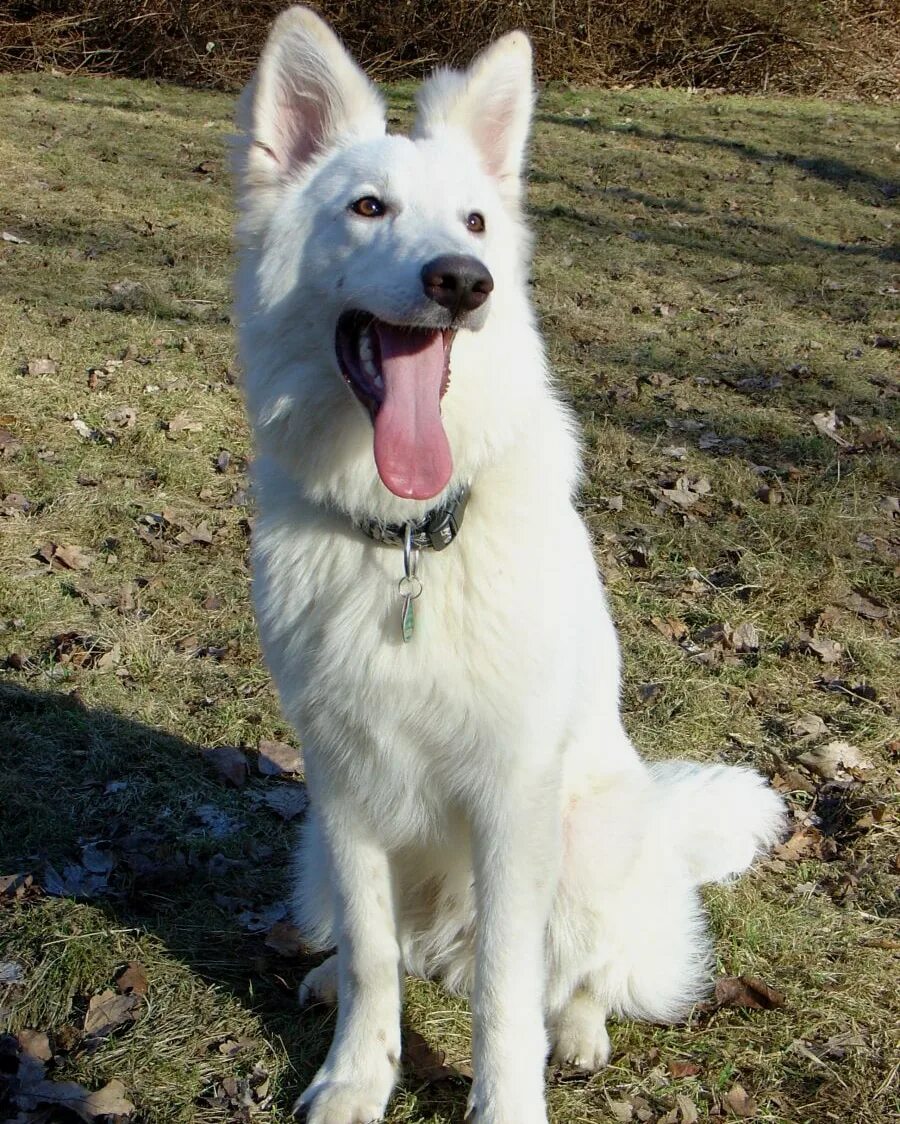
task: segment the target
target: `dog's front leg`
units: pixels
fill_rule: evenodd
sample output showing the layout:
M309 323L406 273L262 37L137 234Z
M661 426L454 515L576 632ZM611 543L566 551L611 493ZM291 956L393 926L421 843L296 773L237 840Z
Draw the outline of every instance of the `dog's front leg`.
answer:
M308 1124L369 1124L382 1118L396 1079L400 1053L400 959L396 930L394 900L389 856L370 834L361 816L354 816L348 807L318 805L317 811L327 845L335 895L338 971L338 1009L336 1031L326 1060L295 1106L294 1113Z
M561 847L556 798L552 784L531 780L499 786L494 798L482 802L483 811L474 824L474 856L477 911L476 965L473 998L473 1058L475 1074L467 1119L478 1124L547 1124L544 1096L544 1064L548 1047L543 1015L543 994L545 978L545 932L558 876Z

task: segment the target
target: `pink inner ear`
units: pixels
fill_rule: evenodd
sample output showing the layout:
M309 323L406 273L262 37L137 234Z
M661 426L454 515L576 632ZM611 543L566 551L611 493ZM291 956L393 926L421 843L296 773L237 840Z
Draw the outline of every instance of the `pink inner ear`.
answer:
M326 115L322 102L316 96L288 90L283 90L277 100L274 108L273 135L274 145L266 145L286 171L302 166L318 151L327 126Z
M510 99L505 99L487 105L483 115L479 116L475 126L476 140L488 173L496 178L502 178L511 172L508 166L509 152L509 130L512 124L514 113L514 107Z

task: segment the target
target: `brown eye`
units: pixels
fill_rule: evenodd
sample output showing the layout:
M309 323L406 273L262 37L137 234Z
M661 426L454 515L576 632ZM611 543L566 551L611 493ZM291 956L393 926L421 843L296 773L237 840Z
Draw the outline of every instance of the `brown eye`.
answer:
M470 232L477 233L484 233L486 226L484 216L478 212L472 212L467 216L466 223L467 228Z
M366 218L381 218L386 212L386 206L381 200L374 196L366 196L357 200L350 205L350 209L356 214Z

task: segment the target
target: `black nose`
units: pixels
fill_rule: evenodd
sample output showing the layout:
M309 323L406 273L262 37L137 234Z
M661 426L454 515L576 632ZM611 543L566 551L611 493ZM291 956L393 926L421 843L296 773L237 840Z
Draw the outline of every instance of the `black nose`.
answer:
M423 267L421 274L424 291L429 298L456 314L462 311L473 311L483 304L494 287L493 278L485 266L474 257L463 255L442 255L432 260Z

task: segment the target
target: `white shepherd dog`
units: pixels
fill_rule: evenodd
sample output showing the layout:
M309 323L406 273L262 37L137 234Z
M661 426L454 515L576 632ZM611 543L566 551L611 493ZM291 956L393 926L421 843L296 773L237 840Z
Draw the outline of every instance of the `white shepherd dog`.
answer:
M586 531L571 501L580 468L574 422L553 391L526 284L530 241L523 222L521 172L533 101L530 42L518 31L497 40L463 73L440 71L422 86L411 136L388 135L382 99L325 23L308 9L291 7L276 20L243 104L238 162L240 262L236 299L247 402L255 433L259 516L254 533L255 599L264 651L287 715L303 738L311 810L299 856L296 913L313 946L337 952L308 975L301 996L338 1000L333 1046L296 1109L311 1124L367 1124L382 1117L398 1073L402 973L439 977L472 997L474 1073L468 1114L480 1124L547 1124L542 1077L546 1058L594 1071L609 1060L608 1015L673 1021L683 1016L708 987L711 956L697 886L742 871L781 831L782 804L757 774L737 767L642 763L620 722L618 646Z

